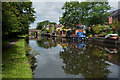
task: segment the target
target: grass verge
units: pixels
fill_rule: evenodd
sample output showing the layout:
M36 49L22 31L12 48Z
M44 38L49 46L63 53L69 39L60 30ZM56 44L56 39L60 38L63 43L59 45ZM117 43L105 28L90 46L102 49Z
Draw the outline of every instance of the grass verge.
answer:
M32 71L30 67L31 66L28 59L26 55L26 49L27 49L25 45L25 41L24 39L20 39L15 43L17 44L15 44L10 48L9 49L4 51L2 54L2 61L3 59L2 64L3 64L2 67L2 78L30 78L34 77L32 75Z

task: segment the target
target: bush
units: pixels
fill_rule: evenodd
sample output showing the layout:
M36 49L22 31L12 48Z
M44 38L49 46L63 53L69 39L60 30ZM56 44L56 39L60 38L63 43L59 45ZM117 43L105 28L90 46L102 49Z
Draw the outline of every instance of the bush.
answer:
M94 34L90 34L89 37L92 37L93 35Z
M96 35L97 34L100 32L100 25L97 25L93 27L93 31Z

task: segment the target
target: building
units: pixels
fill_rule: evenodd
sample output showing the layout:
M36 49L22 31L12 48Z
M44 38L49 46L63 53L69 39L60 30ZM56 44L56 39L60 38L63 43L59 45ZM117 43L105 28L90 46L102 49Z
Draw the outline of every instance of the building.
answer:
M82 32L86 33L86 26L84 24L83 26L81 22L80 24L76 25L79 27L77 28L72 29L62 25L63 24L57 24L55 25L56 27L56 31L54 31L54 25L52 23L51 26L52 30L52 34L58 35L64 37L69 36L67 35L77 34L77 32ZM46 27L47 31L48 30L50 29L50 25L48 24Z
M113 20L118 19L119 23L120 21L120 9L113 11L110 12L109 23L110 24L114 23L113 22Z
M47 31L48 30L50 29L50 25L49 23L46 27ZM51 26L52 30L54 27L54 25L52 23Z
M56 24L56 30L58 31L62 29L60 28L64 25L60 24Z

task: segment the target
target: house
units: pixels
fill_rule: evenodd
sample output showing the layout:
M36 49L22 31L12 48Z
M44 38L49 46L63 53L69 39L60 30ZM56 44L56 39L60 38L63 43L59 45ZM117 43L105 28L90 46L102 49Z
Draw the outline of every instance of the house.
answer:
M83 26L81 22L78 26L77 24L78 27L75 31L75 35L77 32L81 32L86 33L86 26L84 24Z
M54 25L53 24L51 24L51 27L53 31L51 32L54 33L55 35L58 35L64 37L72 35L72 34L77 34L77 32L83 32L86 33L85 29L86 29L86 26L85 25L83 25L81 23L77 25L78 27L77 29L75 28L73 30L71 28L69 28L61 24L57 24L55 25L56 26L56 31L53 30L54 29ZM48 29L49 30L50 29L50 25L48 25L46 26L46 29ZM57 32L56 31L57 31Z
M73 28L73 32L72 30L73 34L77 34L77 32L81 32L86 33L86 26L81 23L77 25L77 28Z
M61 30L62 24L56 24L56 29L57 31Z
M48 29L49 31L50 27L49 23L46 27L47 31ZM54 25L52 23L51 26L52 30L54 27Z
M68 30L63 28L66 27L61 24L59 24L56 26L57 34L63 36L61 37L66 37L66 30Z
M114 23L113 22L113 20L118 19L119 23L120 21L120 9L113 11L110 12L109 23L110 24Z
M64 25L60 24L56 24L56 26L55 24L56 28L57 31L62 29L60 28ZM48 30L50 29L50 25L48 24L46 27L47 31ZM54 29L54 24L51 24L51 28Z

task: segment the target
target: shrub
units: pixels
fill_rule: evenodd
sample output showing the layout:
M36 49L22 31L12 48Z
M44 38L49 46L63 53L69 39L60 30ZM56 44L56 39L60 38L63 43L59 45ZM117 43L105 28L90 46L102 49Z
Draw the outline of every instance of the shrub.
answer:
M97 34L100 32L100 25L97 25L93 27L93 31L96 35Z

